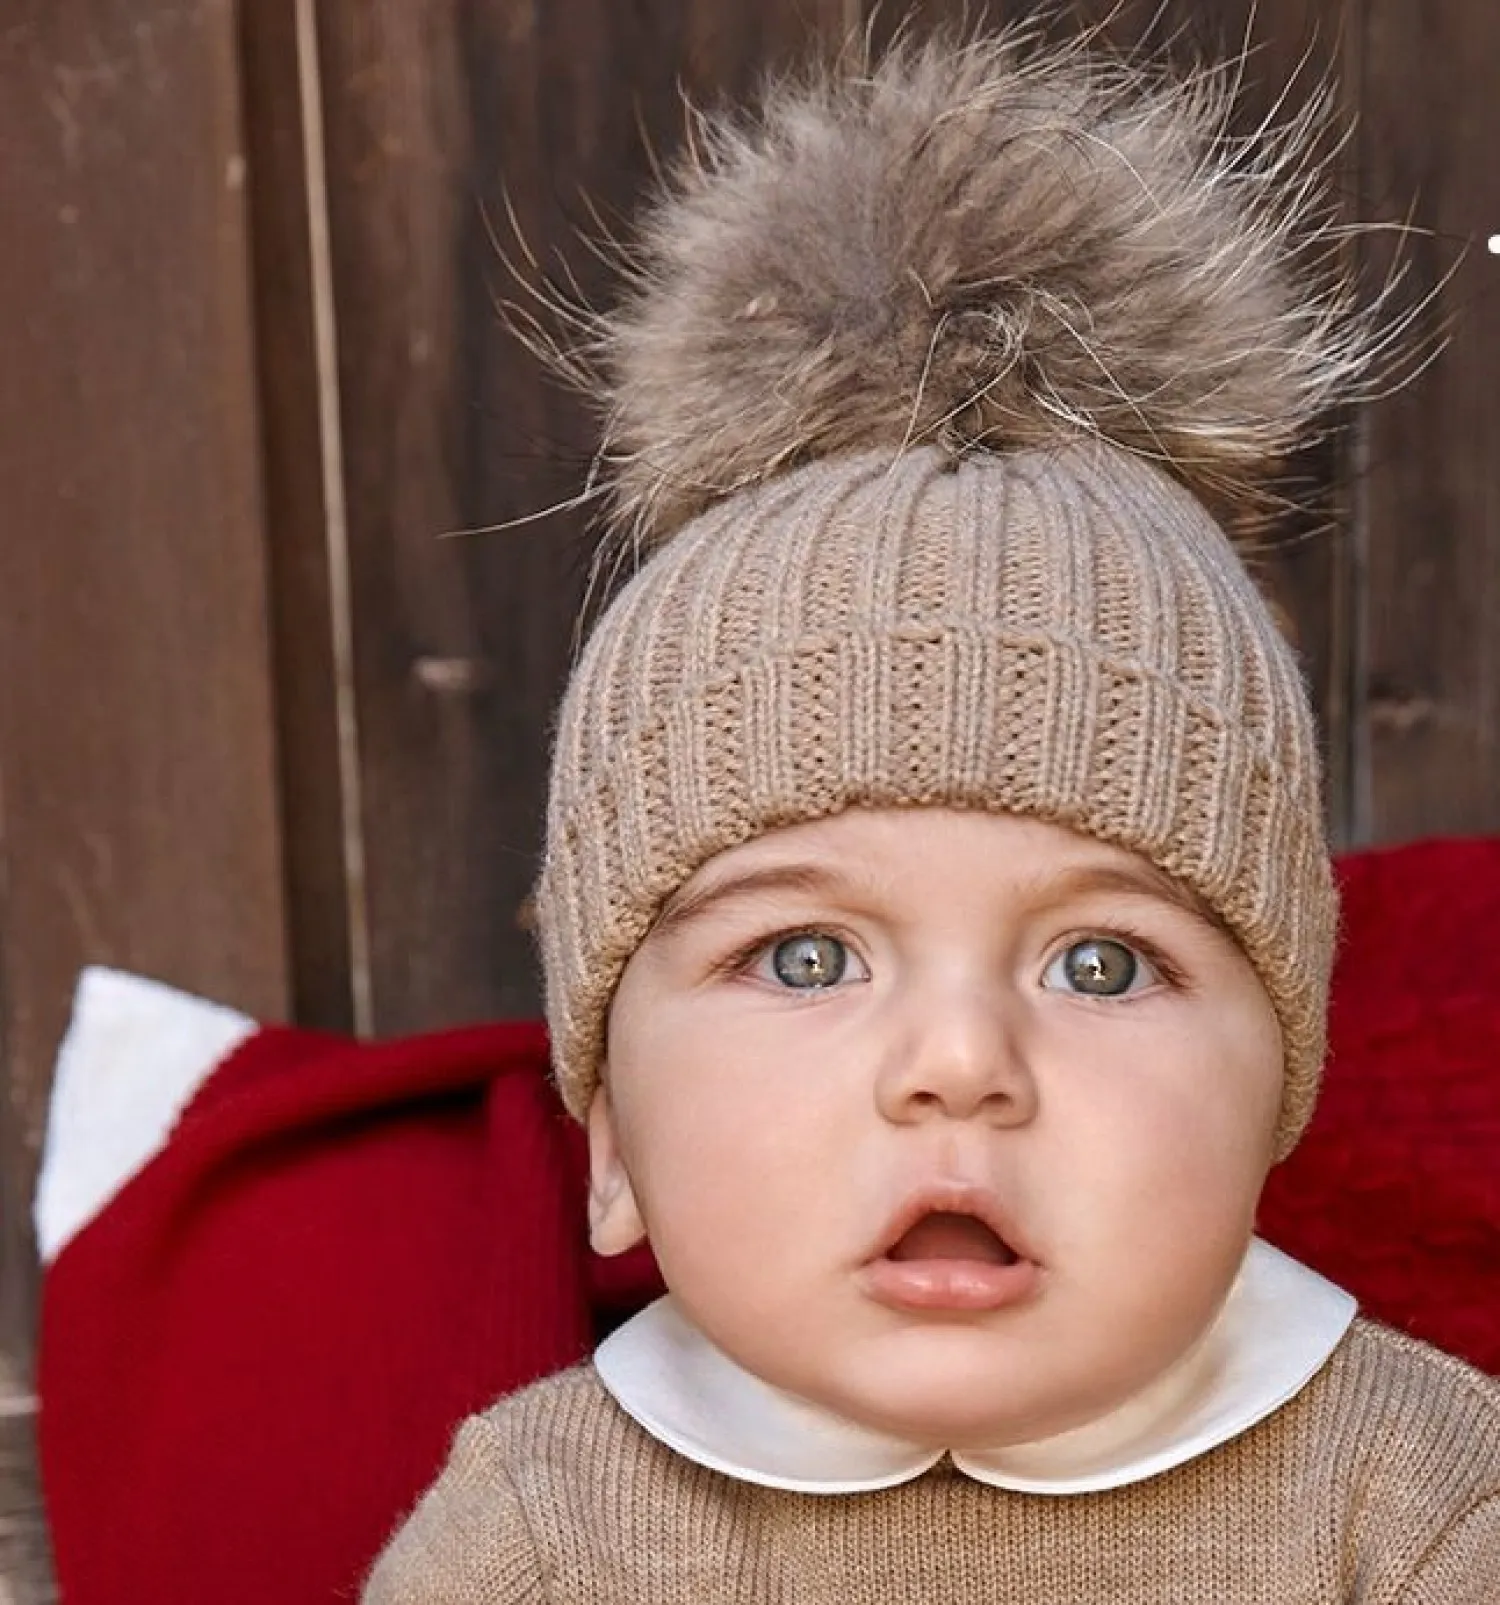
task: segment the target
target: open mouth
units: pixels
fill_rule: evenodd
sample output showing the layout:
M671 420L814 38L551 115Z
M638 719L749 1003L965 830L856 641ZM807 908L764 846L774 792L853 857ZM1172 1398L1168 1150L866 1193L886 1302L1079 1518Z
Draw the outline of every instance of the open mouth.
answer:
M941 1196L912 1199L893 1221L876 1256L866 1264L862 1273L864 1287L878 1302L902 1311L956 1314L993 1311L1028 1299L1036 1289L1039 1267L1006 1237L996 1210L983 1196Z
M952 1211L935 1211L925 1215L900 1236L888 1251L886 1257L897 1262L945 1260L997 1265L1015 1264L1019 1257L1014 1250L990 1225L974 1216Z

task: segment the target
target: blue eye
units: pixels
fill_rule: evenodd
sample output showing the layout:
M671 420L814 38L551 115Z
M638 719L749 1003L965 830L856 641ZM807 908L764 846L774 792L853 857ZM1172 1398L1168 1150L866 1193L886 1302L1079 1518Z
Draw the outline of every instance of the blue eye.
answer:
M1049 988L1095 998L1118 998L1143 989L1160 979L1149 962L1125 943L1109 938L1095 936L1072 943L1050 963L1043 977L1043 984Z
M844 979L849 967L850 953L846 944L834 937L823 933L809 932L786 937L776 942L769 950L772 969L777 980L786 987L799 990L816 990L834 986Z

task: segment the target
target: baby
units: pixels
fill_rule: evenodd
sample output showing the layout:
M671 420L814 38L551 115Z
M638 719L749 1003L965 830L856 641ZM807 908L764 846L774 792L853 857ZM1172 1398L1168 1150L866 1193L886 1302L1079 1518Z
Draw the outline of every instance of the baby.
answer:
M1296 662L1228 536L1255 524L1268 469L1359 384L1382 337L1346 298L1327 234L1306 252L1309 126L1248 145L1229 136L1224 86L1008 37L903 47L874 69L773 87L755 123L714 122L647 221L638 275L596 343L616 523L645 558L590 637L560 712L538 909L558 1083L590 1136L592 1241L607 1254L650 1240L670 1291L575 1369L502 1401L462 1426L446 1469L374 1566L367 1605L886 1605L1494 1605L1500 1598L1500 1385L1357 1314L1349 1296L1253 1236L1260 1186L1308 1122L1320 1069L1336 908L1322 823L1314 726Z

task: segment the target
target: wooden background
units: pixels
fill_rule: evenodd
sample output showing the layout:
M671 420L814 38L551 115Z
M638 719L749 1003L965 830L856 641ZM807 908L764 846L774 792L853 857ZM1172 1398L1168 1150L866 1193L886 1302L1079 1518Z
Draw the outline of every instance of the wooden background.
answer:
M549 714L566 666L588 553L587 531L566 516L488 537L439 538L527 513L576 489L591 443L586 421L500 329L491 302L504 280L486 229L509 191L527 239L603 295L605 275L573 237L593 207L618 220L681 127L680 87L699 99L747 90L766 67L869 20L861 0L78 0L6 0L0 11L0 1214L0 1602L45 1598L45 1565L25 1462L36 1282L27 1217L51 1064L78 966L96 960L147 972L259 1015L384 1033L537 1008L534 964L519 912L534 869ZM1484 243L1500 226L1499 12L1491 0L1125 0L1113 31L1217 51L1251 37L1247 109L1264 108L1301 58L1336 67L1359 126L1342 175L1351 215L1411 218L1426 229L1406 246L1418 287L1435 283L1472 241L1439 301L1455 338L1418 384L1353 421L1344 445L1308 461L1307 503L1339 515L1330 533L1295 520L1268 561L1303 645L1326 732L1332 829L1344 844L1500 829L1500 519L1496 502L1499 260ZM934 0L875 12L874 30L963 8ZM1001 20L1028 6L969 4L968 15Z

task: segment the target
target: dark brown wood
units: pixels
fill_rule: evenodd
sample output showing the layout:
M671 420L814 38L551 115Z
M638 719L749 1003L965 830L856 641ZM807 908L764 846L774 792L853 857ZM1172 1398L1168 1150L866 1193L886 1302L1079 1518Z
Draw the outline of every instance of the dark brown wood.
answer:
M294 0L260 0L240 8L240 32L265 515L292 1009L299 1024L347 1031L366 1015L368 968L363 947L361 827L352 765L355 712L346 649L350 613L341 575L343 547L335 353L336 315L327 268L325 173L322 159L318 72L311 8Z
M0 1355L0 1605L50 1605L55 1598L45 1521L34 1455L35 1401L22 1379L11 1371Z
M850 19L844 0L793 0L744 8L712 4L623 7L609 0L501 1L461 6L428 2L405 7L319 7L353 609L373 1025L384 1031L539 1007L525 901L535 873L550 715L570 658L590 550L583 519L564 515L492 533L443 538L449 532L502 524L566 499L582 486L594 435L577 402L559 394L497 318L491 298L517 294L498 256L492 229L512 254L521 251L507 218L507 195L524 240L555 275L575 274L585 295L605 294L609 276L575 234L613 224L638 195L652 158L675 147L683 124L678 82L700 98L745 87L770 61L798 49L809 36L836 39Z
M81 3L31 7L0 31L0 170L7 232L0 277L8 333L0 389L0 479L6 487L6 538L0 542L0 756L4 827L0 957L6 1094L0 1114L0 1187L3 1191L0 1346L24 1374L34 1308L28 1205L51 1067L77 969L86 961L123 964L269 1016L288 1004L271 699L234 8L226 3Z
M1486 251L1485 239L1500 226L1500 114L1493 87L1500 56L1500 10L1468 0L1444 0L1413 8L1399 0L1365 0L1361 41L1361 203L1368 214L1411 219L1418 231L1394 247L1369 253L1372 275L1382 272L1394 249L1409 262L1414 292L1436 287L1468 245L1427 322L1446 324L1452 341L1426 374L1402 393L1370 408L1362 421L1361 528L1365 580L1359 714L1364 780L1358 799L1357 830L1361 840L1397 840L1427 834L1500 830L1500 490L1500 408L1496 372L1500 343L1500 259Z

